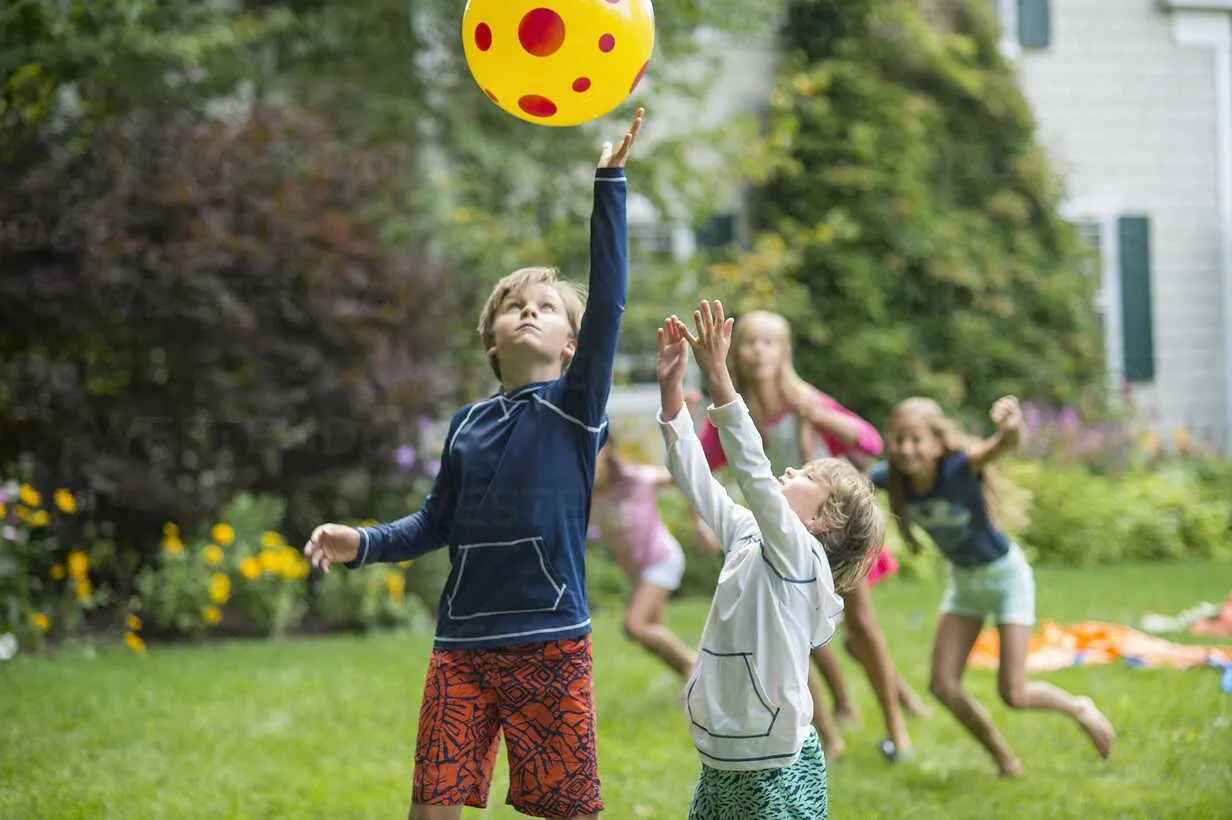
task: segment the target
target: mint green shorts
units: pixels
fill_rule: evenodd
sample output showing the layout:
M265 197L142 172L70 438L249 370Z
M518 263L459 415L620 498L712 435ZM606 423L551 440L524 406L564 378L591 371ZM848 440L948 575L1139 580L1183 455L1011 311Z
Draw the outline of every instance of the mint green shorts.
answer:
M941 612L973 618L982 621L991 618L997 624L1012 624L1030 626L1035 624L1035 586L1033 572L1021 549L1015 543L1004 557L985 565L971 568L949 566L949 582L941 606Z

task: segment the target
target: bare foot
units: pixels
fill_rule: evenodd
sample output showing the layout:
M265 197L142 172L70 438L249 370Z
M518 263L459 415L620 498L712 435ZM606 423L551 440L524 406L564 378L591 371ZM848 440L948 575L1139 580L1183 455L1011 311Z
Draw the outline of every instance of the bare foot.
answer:
M835 721L839 726L848 727L856 725L860 722L860 717L858 712L852 707L845 707L840 709L836 708L834 712L834 717Z
M1016 779L1022 777L1025 772L1023 765L1015 756L1003 761L998 761L998 769L1000 777L1008 779Z
M1111 755L1116 736L1114 728L1108 720L1089 697L1083 697L1079 699L1081 705L1075 716L1080 725L1087 734L1096 748L1101 757L1106 759Z

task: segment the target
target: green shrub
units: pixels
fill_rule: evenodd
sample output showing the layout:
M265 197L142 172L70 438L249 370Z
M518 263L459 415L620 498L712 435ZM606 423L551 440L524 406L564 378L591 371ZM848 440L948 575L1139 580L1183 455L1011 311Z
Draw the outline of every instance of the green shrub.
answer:
M313 608L327 625L334 628L371 630L384 627L418 626L429 620L423 602L416 596L407 594L407 567L412 566L411 562L395 565L378 565L353 572L343 569L325 574L314 587Z

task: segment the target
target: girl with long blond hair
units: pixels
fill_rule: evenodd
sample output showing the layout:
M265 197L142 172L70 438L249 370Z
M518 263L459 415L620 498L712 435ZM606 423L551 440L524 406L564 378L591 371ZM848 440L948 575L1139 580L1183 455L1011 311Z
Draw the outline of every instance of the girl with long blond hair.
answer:
M1090 698L1076 696L1048 683L1026 681L1026 661L1035 612L1034 575L1021 549L1004 532L1011 513L992 464L1020 446L1023 423L1018 399L1006 395L993 404L989 414L998 431L983 441L963 434L932 399L910 398L894 409L886 429L889 460L870 471L876 486L886 489L902 535L911 552L921 549L911 527L914 522L930 536L950 564L949 580L933 645L929 690L991 754L1002 776L1015 777L1022 773L1022 764L979 703L962 686L961 680L972 648L988 617L997 622L1000 639L999 694L1010 708L1051 710L1067 714L1084 730L1101 756L1110 755L1116 737L1112 726Z
M876 428L801 378L793 365L790 325L781 314L756 310L741 317L734 328L731 350L733 380L762 436L774 471L824 455L847 458L863 471L884 447ZM898 569L891 555L883 548L866 580L842 594L849 650L866 671L884 715L887 734L881 745L881 753L892 762L911 753L911 744L902 709L921 714L927 711L920 699L902 680L893 666L872 606L870 586ZM837 722L856 718L836 654L827 644L812 651L812 658L827 682L836 703L833 715L828 709L814 675L809 680L814 702L814 716L829 760L838 759L846 748ZM715 427L707 422L699 434L712 472L727 464Z

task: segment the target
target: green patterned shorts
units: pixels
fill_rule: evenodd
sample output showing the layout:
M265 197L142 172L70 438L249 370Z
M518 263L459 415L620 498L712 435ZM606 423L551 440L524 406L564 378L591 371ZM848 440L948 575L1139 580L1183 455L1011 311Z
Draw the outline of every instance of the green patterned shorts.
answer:
M815 728L810 733L796 762L785 768L745 771L718 770L704 764L694 793L688 816L690 820L826 820L828 807L826 764Z

